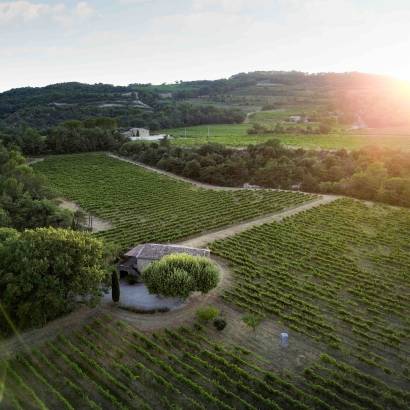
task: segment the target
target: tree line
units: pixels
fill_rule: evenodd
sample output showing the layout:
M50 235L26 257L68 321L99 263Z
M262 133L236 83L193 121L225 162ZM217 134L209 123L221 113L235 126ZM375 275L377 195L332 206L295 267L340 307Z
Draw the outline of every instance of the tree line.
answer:
M43 179L36 174L17 149L7 149L0 142L0 337L28 327L44 325L48 321L72 310L81 296L84 303L94 305L101 295L103 286L108 280L107 267L110 258L102 242L73 224L75 217L70 211L59 208L52 192L45 188Z
M234 150L218 144L209 144L196 148L184 148L173 146L166 139L158 143L126 142L119 150L120 154L153 166L206 183L229 186L241 186L246 183L262 187L271 188L300 190L309 192L342 194L362 199L384 202L389 204L410 207L410 153L401 151L370 147L350 152L343 149L336 151L314 151L286 148L277 140L273 139L263 144L251 145L242 150Z
M90 118L83 121L77 120L69 120L49 129L43 133L34 128L28 127L22 130L9 130L0 132L0 138L6 146L18 146L26 155L35 156L47 154L58 154L83 152L112 150L124 143L126 140L117 129L118 125L115 119L107 117L100 117L98 118Z

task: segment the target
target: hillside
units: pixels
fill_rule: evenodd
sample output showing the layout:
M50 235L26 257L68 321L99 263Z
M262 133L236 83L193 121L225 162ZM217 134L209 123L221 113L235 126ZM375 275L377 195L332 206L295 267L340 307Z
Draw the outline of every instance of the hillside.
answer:
M46 128L68 119L84 119L97 116L106 116L118 118L120 126L148 126L153 129L212 123L212 118L198 118L194 107L209 105L225 109L236 109L246 113L263 109L293 108L308 113L317 112L335 115L341 123L351 124L360 121L371 127L408 125L410 121L410 95L407 84L387 77L357 73L331 73L309 74L298 72L261 71L234 75L229 78L212 81L194 81L160 85L144 84L131 84L127 86L116 86L105 84L62 83L39 88L29 87L9 90L0 94L0 124L7 127L26 125L38 128ZM179 115L177 121L175 112L182 103L185 107L185 115ZM244 119L237 116L225 122L240 122Z

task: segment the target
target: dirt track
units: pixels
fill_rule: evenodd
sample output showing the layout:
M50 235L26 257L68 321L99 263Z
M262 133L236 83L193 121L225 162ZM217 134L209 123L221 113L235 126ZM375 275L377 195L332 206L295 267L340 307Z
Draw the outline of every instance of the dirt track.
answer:
M216 186L209 184L203 183L187 178L153 167L149 166L145 164L122 157L111 153L106 154L112 158L126 162L156 173L167 176L173 179L189 183L192 185L202 188L216 190L241 190L245 188L229 187Z
M184 306L179 309L164 313L150 314L139 314L120 309L113 304L100 305L94 309L85 307L81 308L70 314L49 323L42 328L31 330L3 341L0 341L0 359L8 357L20 351L29 351L34 347L54 338L58 334L68 334L82 327L86 324L90 322L101 313L109 314L115 318L126 321L145 331L151 331L163 328L177 327L190 320L194 319L197 308L206 304L215 304L219 299L218 297L224 289L230 285L231 278L229 269L226 262L220 258L213 257L214 262L218 264L221 272L221 279L217 288L205 295L192 295Z
M306 210L332 202L338 198L337 196L327 195L317 199L295 207L289 208L285 210L264 216L251 221L237 224L227 228L207 233L201 236L179 242L181 245L195 247L203 247L216 240L227 238L256 226L276 221L280 221L287 217L291 216Z
M92 232L99 232L111 229L112 228L112 224L108 221L104 220L93 215L91 215L92 219ZM74 202L64 198L58 198L59 202L59 207L63 209L67 209L73 212L80 210L82 210L79 205ZM86 220L87 219L89 215L87 212L83 211L86 216Z

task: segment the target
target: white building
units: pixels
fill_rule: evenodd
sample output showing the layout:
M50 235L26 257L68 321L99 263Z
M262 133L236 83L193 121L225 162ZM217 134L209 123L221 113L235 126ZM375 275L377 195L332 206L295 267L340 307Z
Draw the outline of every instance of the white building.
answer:
M134 138L149 137L150 135L150 133L149 129L143 128L130 128L129 130L123 133L123 135L131 139L132 140L136 139Z
M159 97L163 99L169 99L173 97L173 94L170 92L167 92L163 93L159 93Z
M309 118L306 116L296 115L289 116L288 121L288 122L295 123L307 123L309 122Z
M159 141L165 138L166 137L170 139L171 138L170 136L166 134L162 134L150 135L150 133L149 129L143 128L132 128L122 134L128 138L132 141Z

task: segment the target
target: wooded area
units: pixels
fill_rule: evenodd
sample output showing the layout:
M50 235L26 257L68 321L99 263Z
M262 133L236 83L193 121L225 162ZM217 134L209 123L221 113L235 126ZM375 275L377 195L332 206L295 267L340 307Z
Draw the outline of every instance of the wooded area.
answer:
M262 144L248 147L242 150L230 149L218 144L209 144L196 148L188 148L174 147L167 141L156 143L127 142L119 150L120 154L162 169L207 183L230 186L241 186L246 183L272 188L291 189L314 192L342 194L358 198L379 201L402 206L410 206L410 153L395 150L368 148L350 152L345 150L331 151L309 151L301 149L288 149L277 140L272 140Z

